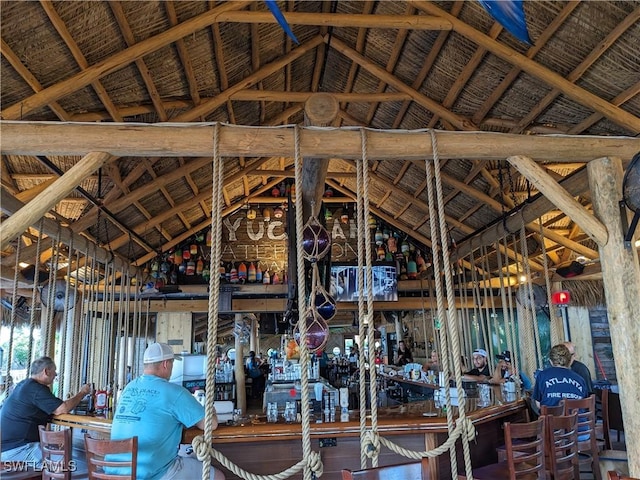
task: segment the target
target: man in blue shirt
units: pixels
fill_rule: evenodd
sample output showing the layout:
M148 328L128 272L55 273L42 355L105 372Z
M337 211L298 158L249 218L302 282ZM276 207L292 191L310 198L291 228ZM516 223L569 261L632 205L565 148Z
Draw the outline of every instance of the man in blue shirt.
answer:
M571 370L570 366L572 357L570 352L564 344L553 346L549 356L552 366L541 371L537 375L532 397L535 400L538 407L541 405L554 406L558 405L563 399L579 399L586 398L589 394L586 383L582 377Z
M202 476L202 463L194 458L179 456L178 451L183 428L195 426L204 430L204 409L188 390L179 385L168 382L173 368L175 357L172 348L167 344L153 343L144 351L144 373L127 384L118 402L112 425L111 440L123 439L138 436L137 475L139 479L154 480L191 480ZM224 474L211 466L211 479L224 480ZM214 421L214 428L217 428L217 417Z

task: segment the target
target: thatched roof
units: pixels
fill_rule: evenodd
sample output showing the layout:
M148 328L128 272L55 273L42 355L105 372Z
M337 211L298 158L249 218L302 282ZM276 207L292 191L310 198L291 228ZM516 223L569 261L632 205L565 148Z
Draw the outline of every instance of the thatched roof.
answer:
M263 2L62 1L36 2L3 1L1 15L2 49L1 78L2 116L4 120L71 122L226 122L243 125L273 125L304 122L302 93L321 92L356 95L340 97L338 125L362 125L383 129L473 130L528 135L555 133L608 136L636 136L640 130L640 7L633 1L571 2L547 1L523 2L532 46L520 42L491 19L478 2L359 2L278 2L281 10L295 14L288 18L301 45L295 45L271 17ZM105 247L120 238L113 250L126 259L146 258L203 226L210 216L211 161L205 157L122 157L78 185L93 198L105 203L101 214L78 189L54 206L55 219L72 227ZM460 242L538 192L505 162L460 158L444 163L446 212L452 238ZM430 239L424 165L407 161L379 162L372 158L370 200L376 214L424 244ZM229 212L268 191L284 177L291 177L292 158L275 157L259 160L238 157L226 159L224 198ZM61 156L42 151L41 156L2 154L2 192L28 201L34 188L53 178L77 163L81 156ZM546 228L568 240L546 247L552 266L571 260L583 250L597 251L595 244L562 212L553 209L541 216ZM353 162L331 158L327 182L342 196L356 192ZM571 174L593 158L588 156L572 163L542 162L556 180ZM15 265L14 245L3 250L5 268ZM532 246L531 256L540 263L540 237ZM587 185L576 196L588 206ZM393 20L405 22L406 28L389 28ZM37 233L33 228L23 242L31 244Z

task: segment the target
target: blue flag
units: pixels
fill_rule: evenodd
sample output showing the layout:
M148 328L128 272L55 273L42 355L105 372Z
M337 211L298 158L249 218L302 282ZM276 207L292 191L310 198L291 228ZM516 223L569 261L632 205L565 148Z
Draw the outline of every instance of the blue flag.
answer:
M531 45L532 43L529 36L526 23L522 0L478 0L479 2L490 15L508 31L518 39L525 43Z
M264 0L267 6L271 12L278 22L281 27L290 38L297 44L300 44L290 27L281 11L279 9L277 4L275 0Z

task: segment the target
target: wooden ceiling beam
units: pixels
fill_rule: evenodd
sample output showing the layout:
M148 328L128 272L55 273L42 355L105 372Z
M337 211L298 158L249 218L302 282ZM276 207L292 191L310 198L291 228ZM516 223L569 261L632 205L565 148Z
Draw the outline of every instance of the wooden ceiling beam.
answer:
M439 15L451 21L455 31L472 41L484 47L504 60L515 65L564 94L581 105L599 112L618 125L628 129L634 133L640 133L640 118L616 106L583 88L578 86L556 73L503 44L494 40L462 21L454 17L434 4L423 0L410 0L413 5L428 14Z
M506 160L517 169L533 184L537 187L540 192L577 223L582 229L586 233L602 247L606 242L608 237L608 232L602 223L593 215L584 208L580 203L575 200L573 196L564 189L547 174L542 167L529 158L524 156L510 156Z
M477 124L481 124L485 117L498 100L499 100L516 79L522 70L518 66L513 66L497 87L491 93L472 117L472 121ZM581 3L577 1L571 1L566 4L562 10L545 29L537 39L534 45L529 48L525 54L527 58L533 59L537 53L541 50L579 4Z
M9 119L15 119L20 118L38 108L56 101L91 84L95 80L121 69L135 60L166 46L184 37L215 23L217 15L225 11L245 8L250 2L245 0L226 2L196 17L190 19L153 37L144 40L128 48L118 52L106 59L88 68L34 94L4 109L1 114L2 118Z
M402 50L409 32L405 27L397 31L395 40L386 67L387 72L392 73L396 66L402 52ZM378 103L372 103L365 117L365 123L368 127L371 123L378 107ZM378 84L376 91L376 93L383 93L387 85L387 83L381 80ZM406 5L405 15L413 15L415 12L415 8L410 5Z
M426 30L449 30L453 28L451 22L445 20L438 16L415 15L359 14L329 13L299 12L287 12L282 13L290 25L302 25L332 27L343 27L391 29ZM256 23L267 24L278 24L275 18L269 11L248 11L231 11L220 13L217 17L217 22L242 23L252 24Z
M148 157L153 156L174 157L178 156L195 157L208 156L209 162L213 144L213 125L190 125L90 123L86 124L12 121L0 120L3 135L0 152L6 155L81 155L88 151L107 151L116 156ZM517 135L486 132L438 131L436 135L440 160L470 158L478 160L498 160L513 155L525 155L537 161L574 163L604 156L614 156L629 160L640 150L640 138L622 137ZM222 125L219 149L221 157L253 156L258 157L293 156L293 131L292 127L272 128ZM367 134L369 158L383 160L411 159L422 160L432 157L431 137L423 131L394 131L371 130ZM300 131L302 155L332 158L362 158L360 131L345 129L306 129ZM183 172L171 172L178 176ZM185 166L194 165L193 160Z
M599 57L612 45L620 36L640 19L640 7L638 7L621 22L601 41L596 46L583 60L579 65L566 76L566 80L572 83L576 82ZM521 133L532 122L547 109L547 107L562 93L559 89L554 88L522 119L518 123L511 133Z
M200 104L192 109L177 116L172 120L175 122L190 122L203 115L207 115L223 105L236 92L250 87L289 64L320 45L325 40L320 36L316 36L299 46L288 54L281 57L265 65L234 85L226 89L217 96Z
M3 39L1 39L1 53L14 69L36 93L42 91L43 87L35 77L22 63L20 59ZM62 107L58 102L52 101L47 105L61 121L69 121L71 116Z
M103 152L91 152L77 163L62 176L40 193L24 207L4 221L0 233L0 249L4 250L10 242L19 236L27 227L32 225L44 215L47 211L64 198L80 184L82 180L93 173L113 158L110 154Z
M467 119L455 114L430 98L420 93L403 82L359 53L334 36L331 39L330 47L336 50L357 63L363 68L395 88L410 95L415 102L430 111L438 114L461 130L477 130L477 127ZM327 36L324 41L330 41Z

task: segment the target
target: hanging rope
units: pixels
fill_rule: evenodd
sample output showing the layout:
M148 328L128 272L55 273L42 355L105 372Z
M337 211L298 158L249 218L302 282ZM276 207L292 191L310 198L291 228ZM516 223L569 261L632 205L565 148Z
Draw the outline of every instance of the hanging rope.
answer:
M34 359L34 353L33 349L34 343L34 333L36 321L35 322L36 312L36 293L38 290L38 284L40 264L41 247L42 241L44 217L41 217L38 227L38 237L36 243L36 254L34 268L34 277L32 286L32 290L30 312L30 320L29 335L28 350L27 363L29 366Z
M67 259L67 273L65 277L65 292L63 314L61 322L61 331L60 338L61 342L60 355L60 372L58 372L58 390L60 398L66 398L69 391L69 384L71 380L71 362L67 362L67 356L71 357L71 339L73 320L69 320L71 281L72 255L74 238L71 234Z
M302 424L303 458L295 465L279 473L266 475L256 475L241 468L232 462L208 443L213 436L212 420L215 413L213 395L206 395L205 422L205 433L194 438L192 444L198 459L203 462L203 480L208 480L212 457L236 475L247 480L282 480L290 477L303 470L304 480L311 480L313 474L317 477L322 476L322 463L319 453L311 451L309 416L309 398L308 377L309 351L306 344L307 328L306 324L307 302L302 300L299 305L300 310L299 321L301 361L302 407ZM217 123L214 127L213 150L212 218L212 240L210 266L210 272L217 272L222 253L222 189L224 177L224 170L219 151L220 127ZM215 359L213 354L217 341L218 314L220 275L210 275L209 316L207 346L207 385L213 392L215 385ZM298 242L297 251L297 270L298 290L303 296L306 289L302 242ZM297 185L302 183L302 159L300 149L299 127L295 127L295 175ZM296 197L296 234L298 239L303 238L303 211L302 196L299 192Z
M447 298L447 302L448 324L453 327L447 336L451 339L455 379L458 393L459 404L458 408L459 416L463 428L467 425L466 420L465 402L462 400L464 393L462 386L462 374L460 366L460 352L459 337L457 327L457 313L455 305L455 298L447 238L448 233L444 208L444 204L441 178L440 173L440 163L437 145L436 135L434 130L430 130L433 150L436 193L440 226L440 236L443 258ZM465 435L462 443L467 476L471 476L472 467L469 446ZM452 457L455 457L455 452L452 452ZM448 370L448 365L444 365ZM457 471L457 468L451 471Z
M17 315L18 287L18 277L20 258L22 235L19 235L16 248L16 259L14 269L14 273L12 295L12 306L10 320L10 333L7 357L7 374L5 377L5 382L7 382L10 374L13 361L13 344L14 332ZM5 383L4 387L6 392L7 385Z
M537 306L535 300L533 289L533 285L528 252L528 245L526 240L525 223L523 212L521 209L521 220L522 218L521 234L522 252L525 276L526 276L526 289L528 300L528 305L531 317L531 326L533 334L535 351L535 356L529 360L529 369L527 372L533 379L533 373L537 367L542 366L542 357L539 332L539 328L537 316ZM534 365L531 365L531 361L534 361Z
M540 235L542 246L542 251L545 285L547 296L547 303L549 311L551 345L555 345L559 343L563 340L563 334L560 334L562 330L554 319L558 318L556 306L553 303L551 297L552 289L549 271L549 267L544 232L543 221L542 217L539 217Z

